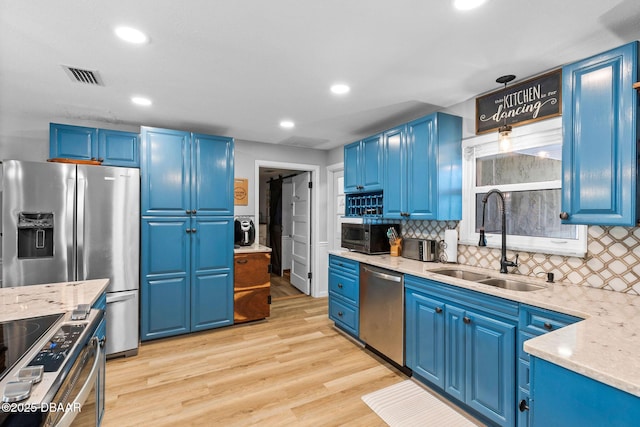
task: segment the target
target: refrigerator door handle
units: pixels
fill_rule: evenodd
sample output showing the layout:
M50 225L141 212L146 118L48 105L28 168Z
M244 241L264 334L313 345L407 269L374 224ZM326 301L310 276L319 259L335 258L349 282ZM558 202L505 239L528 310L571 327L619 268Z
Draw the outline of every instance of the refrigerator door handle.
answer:
M115 293L113 294L107 293L106 303L109 304L126 301L136 297L134 296L136 296L135 292L118 292L120 293Z
M65 221L67 257L67 281L72 281L76 280L75 272L76 258L75 243L74 245L75 236L75 198L76 178L74 173L71 178L67 179L66 194L66 216Z
M77 199L77 238L76 242L77 246L77 276L75 280L85 280L85 260L84 256L85 214L86 179L79 174L78 173L78 181L77 192L78 190Z

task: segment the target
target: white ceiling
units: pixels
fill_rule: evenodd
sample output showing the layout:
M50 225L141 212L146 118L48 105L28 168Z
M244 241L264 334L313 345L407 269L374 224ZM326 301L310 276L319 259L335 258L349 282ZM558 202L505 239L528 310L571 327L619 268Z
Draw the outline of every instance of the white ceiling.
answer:
M27 133L46 135L49 121L104 123L106 128L147 125L232 136L237 139L327 149L339 146L404 121L469 100L482 93L497 89L496 77L513 73L521 79L640 38L640 0L491 0L479 10L462 13L453 9L450 0L186 0L0 0L0 142ZM140 28L151 37L150 43L144 46L127 45L113 35L114 26L123 24ZM61 64L98 71L105 84L101 88L70 81ZM329 92L329 85L339 81L351 84L352 92L339 98ZM135 94L151 97L154 106L144 108L132 105L128 99ZM287 131L278 127L283 118L294 120L296 127Z

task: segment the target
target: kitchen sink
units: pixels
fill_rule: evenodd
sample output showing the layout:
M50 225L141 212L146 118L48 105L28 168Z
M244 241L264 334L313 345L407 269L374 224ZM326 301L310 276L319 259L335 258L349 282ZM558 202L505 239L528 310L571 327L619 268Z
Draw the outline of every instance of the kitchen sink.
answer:
M542 289L546 286L532 284L515 280L502 278L497 278L478 273L456 269L441 269L437 270L432 270L433 273L470 281L500 288L517 291L533 291Z
M533 291L542 289L546 288L544 286L527 283L509 279L497 278L487 278L489 279L480 280L476 281L479 283L515 291Z
M489 276L485 275L468 271L455 269L442 269L438 270L434 270L431 272L435 273L448 276L471 281L478 281L492 278Z

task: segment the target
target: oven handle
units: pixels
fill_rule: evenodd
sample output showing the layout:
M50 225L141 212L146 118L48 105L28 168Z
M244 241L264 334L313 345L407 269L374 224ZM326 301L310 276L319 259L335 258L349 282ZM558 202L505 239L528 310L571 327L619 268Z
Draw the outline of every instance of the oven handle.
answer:
M104 343L104 339L100 339L97 337L92 337L89 345L96 346L96 353L94 363L86 381L72 403L74 408L77 404L83 405L86 400L91 390L97 379L102 358L102 354ZM55 426L56 427L69 427L74 420L77 414L75 411L66 411Z

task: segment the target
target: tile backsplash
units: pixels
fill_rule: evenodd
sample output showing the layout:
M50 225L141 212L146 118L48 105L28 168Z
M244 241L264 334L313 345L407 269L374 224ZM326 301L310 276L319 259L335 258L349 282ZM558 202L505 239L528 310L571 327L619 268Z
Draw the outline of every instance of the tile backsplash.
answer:
M589 226L587 255L583 258L519 251L506 251L509 260L519 254L519 268L509 270L516 274L543 278L545 272L554 272L555 281L593 287L636 295L640 295L640 228L628 227ZM491 269L499 270L500 249L458 244L457 263ZM402 220L402 237L419 238L443 239L445 229L457 227L458 221L420 221Z

